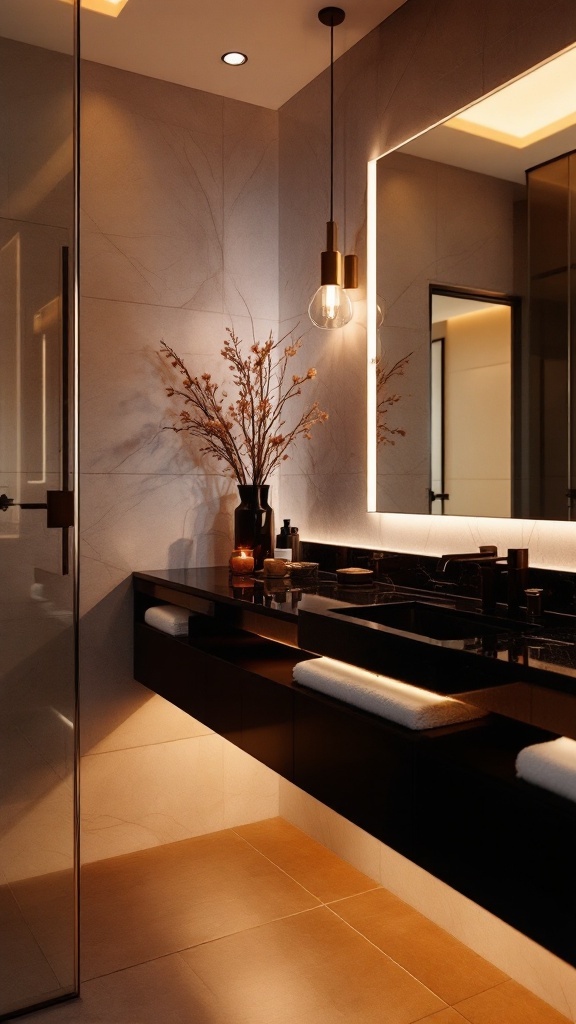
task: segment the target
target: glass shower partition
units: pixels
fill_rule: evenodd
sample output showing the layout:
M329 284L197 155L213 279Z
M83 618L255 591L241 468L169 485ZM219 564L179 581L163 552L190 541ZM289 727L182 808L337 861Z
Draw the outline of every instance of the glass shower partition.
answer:
M0 989L0 1020L78 994L77 631L76 449L77 278L78 12L75 0L2 0L0 7Z

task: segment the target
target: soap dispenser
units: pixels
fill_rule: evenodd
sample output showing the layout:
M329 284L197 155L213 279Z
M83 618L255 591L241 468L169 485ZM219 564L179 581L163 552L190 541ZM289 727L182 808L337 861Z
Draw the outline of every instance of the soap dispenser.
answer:
M284 519L279 533L276 538L276 545L274 551L274 557L284 559L288 561L293 561L298 559L299 539L297 528L294 527L290 528L290 519Z

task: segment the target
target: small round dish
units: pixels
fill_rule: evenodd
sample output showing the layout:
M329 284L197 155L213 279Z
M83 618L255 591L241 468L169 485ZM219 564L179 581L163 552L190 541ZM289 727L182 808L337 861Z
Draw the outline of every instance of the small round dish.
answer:
M297 580L301 581L316 578L318 574L319 563L315 562L309 562L295 561L287 563L287 570L290 574L293 580Z
M336 570L337 579L339 584L345 586L352 586L365 585L372 582L374 577L374 571L370 569L351 567Z

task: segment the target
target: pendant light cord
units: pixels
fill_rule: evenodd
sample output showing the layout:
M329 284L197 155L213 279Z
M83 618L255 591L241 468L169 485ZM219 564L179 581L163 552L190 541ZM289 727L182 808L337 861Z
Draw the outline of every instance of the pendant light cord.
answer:
M331 48L330 53L330 149L330 221L334 221L333 212L333 187L334 165L334 46L333 42L334 32L334 25L332 20L330 27Z

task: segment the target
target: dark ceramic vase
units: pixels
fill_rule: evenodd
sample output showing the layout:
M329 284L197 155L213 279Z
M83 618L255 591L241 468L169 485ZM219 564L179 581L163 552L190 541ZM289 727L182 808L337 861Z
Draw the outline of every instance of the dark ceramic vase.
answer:
M255 569L261 569L265 558L271 557L273 549L274 533L273 511L268 502L269 485L239 484L238 488L240 501L234 512L234 539L235 547L245 547L254 549Z

